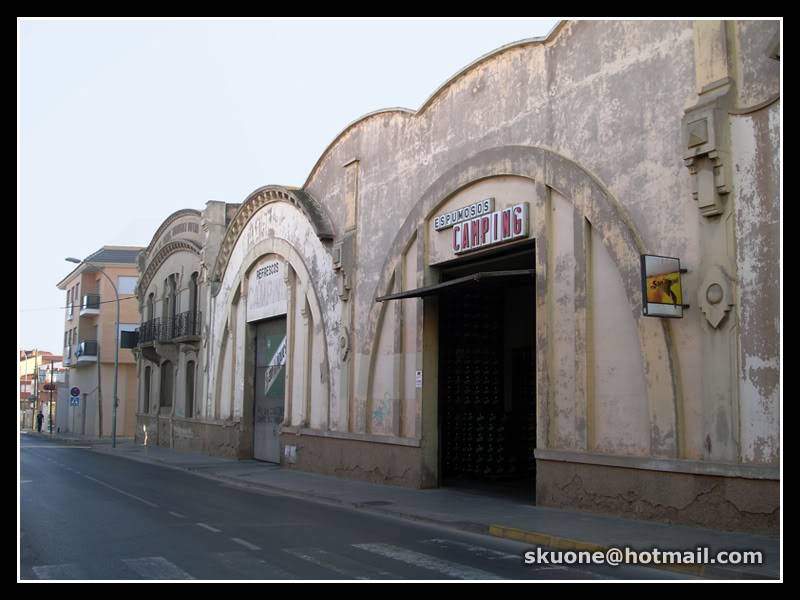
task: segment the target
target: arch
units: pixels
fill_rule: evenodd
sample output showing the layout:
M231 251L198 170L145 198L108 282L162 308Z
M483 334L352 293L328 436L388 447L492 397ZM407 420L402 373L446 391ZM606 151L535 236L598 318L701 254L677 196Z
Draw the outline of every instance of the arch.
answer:
M306 192L298 189L292 189L281 186L270 185L259 188L250 194L237 211L226 231L218 255L211 273L211 281L218 282L222 279L232 252L240 236L251 219L263 206L275 202L286 202L300 211L310 223L319 239L325 241L330 241L335 237L336 233L333 223L323 205ZM217 289L211 292L216 295Z
M147 247L143 252L146 261L154 246L154 245L158 240L167 230L170 225L175 221L181 218L189 216L193 216L197 218L198 227L202 216L200 211L193 209L180 209L167 217L159 227Z
M217 315L230 315L233 305L240 299L238 293L256 265L266 255L277 255L289 265L304 284L313 322L321 327L322 349L324 364L322 376L327 383L328 397L325 407L328 421L330 417L330 405L334 392L332 387L330 356L336 356L335 349L331 342L330 325L323 315L316 286L317 282L300 254L289 241L282 238L271 238L260 241L243 256L240 267L232 279L232 289L238 291L230 295L224 305L216 308ZM227 323L219 343L215 370L217 381L221 380L224 367L222 363L231 328Z
M362 351L369 357L369 372L374 368L376 343L385 303L375 302L377 297L391 292L392 279L398 264L420 229L431 217L438 207L463 188L482 179L499 176L516 176L528 178L555 190L572 202L575 210L588 220L599 235L621 275L632 316L637 323L650 411L650 437L651 453L656 456L678 457L680 447L680 394L678 366L674 348L670 338L669 325L662 320L644 318L641 311L640 265L639 258L647 249L630 218L617 200L594 175L570 159L545 148L524 146L502 146L479 152L448 170L429 186L412 208L393 241L372 294L372 303L365 326Z
M161 247L157 253L147 264L137 284L135 292L136 296L140 298L144 294L163 263L173 254L180 252L188 252L197 256L199 261L201 249L197 243L187 239L183 239L170 242Z
M489 52L468 64L449 78L436 89L416 111L411 109L400 107L383 109L372 111L349 123L327 146L311 170L303 186L307 188L324 160L338 143L352 130L356 129L370 119L380 116L403 116L409 118L422 116L444 92L462 77L487 62L510 50L516 49L531 45L542 45L554 40L556 36L563 28L568 21L560 20L545 36L524 39L504 45Z

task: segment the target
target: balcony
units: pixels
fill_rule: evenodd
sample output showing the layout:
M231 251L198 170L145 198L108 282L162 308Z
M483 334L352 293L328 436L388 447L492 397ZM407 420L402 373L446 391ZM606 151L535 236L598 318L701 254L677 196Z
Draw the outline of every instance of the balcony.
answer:
M100 298L99 294L87 294L83 296L79 314L81 317L86 316L92 316L99 315L100 311Z
M85 340L80 343L75 353L77 360L77 364L96 363L98 359L98 345L96 340Z
M157 341L162 341L165 334L162 327L162 320L159 318L155 318L150 320L143 322L138 329L139 335L138 344L139 346L150 345Z
M200 340L201 323L202 323L201 313L197 312L187 311L178 315L174 318L172 330L173 341L178 342L194 342Z
M139 335L138 346L150 345L154 342L162 343L172 343L192 341L199 341L201 333L201 326L202 320L201 313L195 313L188 311L166 319L156 318L143 322L138 329Z

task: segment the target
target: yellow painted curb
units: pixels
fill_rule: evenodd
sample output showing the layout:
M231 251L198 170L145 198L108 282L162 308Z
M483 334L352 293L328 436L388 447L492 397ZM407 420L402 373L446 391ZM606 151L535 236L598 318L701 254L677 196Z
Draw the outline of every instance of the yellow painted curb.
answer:
M604 553L612 547L538 532L534 532L508 527L496 525L490 525L489 530L490 535L541 546L562 550L585 551L592 552L599 551ZM705 573L705 565L667 564L639 564L625 565L620 566L639 566L701 576Z

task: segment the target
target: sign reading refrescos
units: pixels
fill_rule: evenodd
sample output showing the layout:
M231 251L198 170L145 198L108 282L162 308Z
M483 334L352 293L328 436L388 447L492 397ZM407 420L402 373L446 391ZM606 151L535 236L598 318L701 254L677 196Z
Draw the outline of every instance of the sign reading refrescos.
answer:
M286 266L283 260L274 255L270 255L258 262L250 272L248 283L247 310L247 321L250 322L285 314L287 310L287 287L284 280Z
M641 255L641 275L643 299L643 315L648 316L678 318L683 317L683 309L688 307L683 304L681 281L681 273L680 260L676 258L648 255Z

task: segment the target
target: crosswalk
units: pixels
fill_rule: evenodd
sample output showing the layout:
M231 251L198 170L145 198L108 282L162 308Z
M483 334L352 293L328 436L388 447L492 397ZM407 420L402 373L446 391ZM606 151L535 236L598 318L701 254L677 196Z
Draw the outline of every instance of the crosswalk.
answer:
M192 559L193 565L177 564L163 556L121 558L112 579L175 580L200 579L256 579L263 580L330 579L372 580L433 579L494 580L513 577L524 578L534 573L516 567L522 565L522 557L462 541L437 538L417 541L409 547L387 543L371 542L347 544L337 549L313 547L290 547L277 550L237 550L208 553L203 561ZM33 577L39 579L75 580L100 579L89 567L74 563L32 566Z

